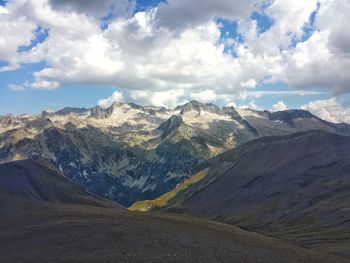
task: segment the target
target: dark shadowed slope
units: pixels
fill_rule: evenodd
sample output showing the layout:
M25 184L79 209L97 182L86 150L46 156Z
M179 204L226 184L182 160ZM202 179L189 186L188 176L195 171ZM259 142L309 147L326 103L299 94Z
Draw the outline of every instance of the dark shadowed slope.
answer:
M240 227L285 239L306 247L317 248L339 254L350 258L350 137L345 137L320 131L314 131L281 137L267 137L246 144L234 150L221 155L209 161L208 165L210 169L207 176L198 183L192 185L178 194L169 201L171 205L166 210L199 216L232 224Z
M85 205L94 206L122 208L114 202L108 201L86 192L80 187L72 182L61 173L51 164L45 160L41 159L39 160L25 160L3 164L0 170L0 194L1 196L0 203L3 208L7 206L11 208L14 202L30 203L39 204L43 202L62 203L74 205Z
M136 213L131 213L109 202L86 193L77 188L49 165L41 161L30 161L29 160L0 165L0 198L1 202L0 217L0 262L163 262L306 262L347 262L343 259L313 252L287 244L276 239L268 238L259 234L251 233L220 223L214 223L188 217L163 214L148 215Z

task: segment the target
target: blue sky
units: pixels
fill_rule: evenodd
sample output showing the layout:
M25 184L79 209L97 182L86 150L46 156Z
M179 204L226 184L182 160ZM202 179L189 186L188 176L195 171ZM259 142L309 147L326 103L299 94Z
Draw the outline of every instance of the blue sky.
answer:
M40 0L26 9L0 0L5 11L0 12L0 23L10 21L9 31L0 32L9 47L0 48L0 69L10 66L11 70L0 70L0 114L38 113L44 110L55 110L65 107L93 107L102 99L106 99L115 92L120 93L118 98L142 104L156 104L169 107L193 99L225 105L247 106L259 109L279 110L302 107L323 114L315 105L325 105L334 119L336 113L329 111L338 107L348 110L349 94L347 79L338 69L327 70L327 63L323 69L317 69L321 56L309 56L309 52L322 52L311 48L315 40L322 41L324 29L318 21L322 1L311 1L302 6L291 1L284 2L276 0L267 5L262 1L248 0L237 10L237 3L229 4L219 0L214 6L211 1L202 1L202 5L182 0L177 1L139 0L135 3L119 0L103 0L107 5L118 6L119 10L90 10L79 6L81 0L73 0L74 5L65 7L68 12L62 13L61 6L56 6L49 0ZM34 17L40 7L67 22L60 25L48 18ZM346 54L338 53L326 60L342 61ZM89 30L79 29L79 23L87 23ZM20 17L28 19L27 25L20 25ZM11 34L18 35L18 39L9 38ZM72 17L74 13L78 14L79 21ZM330 104L331 99L335 100L338 105ZM172 56L168 49L178 53ZM60 50L60 40L65 49ZM295 19L288 23L288 16ZM321 75L312 74L316 69ZM103 27L95 27L99 22ZM330 23L329 28L336 26ZM95 56L91 59L89 53Z

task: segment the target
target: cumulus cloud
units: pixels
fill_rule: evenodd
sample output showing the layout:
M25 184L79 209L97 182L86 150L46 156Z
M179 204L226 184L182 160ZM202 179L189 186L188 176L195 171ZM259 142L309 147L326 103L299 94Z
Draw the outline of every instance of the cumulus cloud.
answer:
M282 101L278 101L276 104L272 105L272 110L275 111L283 111L287 109L287 108L286 104Z
M218 0L214 1L210 0L170 0L165 3L160 3L156 17L157 25L169 28L176 31L186 29L190 27L195 27L199 25L205 24L216 17L221 17L234 20L248 18L256 6L261 1L253 0L244 0L246 1L234 0L229 1L225 0Z
M190 95L191 99L203 102L208 102L217 100L220 97L212 90L205 90L197 92L192 92Z
M273 23L269 29L261 33L258 27L257 21L249 19L239 21L238 31L244 36L244 42L237 44L238 56L249 57L249 63L256 63L261 65L265 69L263 82L284 82L288 83L289 79L286 73L286 68L288 64L288 55L290 52L293 41L297 41L301 39L304 31L303 28L309 21L310 16L317 8L317 0L304 1L286 0L273 0L261 14L266 15ZM261 83L261 79L257 82Z
M110 106L114 103L118 102L122 102L124 100L123 93L118 91L115 91L110 97L106 99L102 99L98 101L98 105L103 108L106 108Z
M14 91L18 91L31 90L29 89L36 90L52 90L56 89L60 86L59 82L55 81L51 81L41 80L40 81L32 82L34 83L25 82L22 84L10 84L7 86L10 90Z
M339 123L343 122L350 123L350 106L343 103L339 101L335 98L329 98L331 99L323 100L319 100L313 101L303 106L302 108L309 111L323 119L332 122Z
M60 82L54 81L41 80L36 82L35 82L30 85L31 88L41 90L50 90L58 88L60 84L58 83Z
M0 26L1 30L0 39L0 60L5 61L10 65L0 67L0 71L9 71L18 68L19 60L18 47L28 45L30 44L32 39L35 38L34 31L36 27L36 23L30 20L25 16L17 12L17 7L13 4L9 4L5 6L0 6Z
M17 0L8 2L4 7L0 7L0 59L8 63L0 71L12 70L22 64L45 61L46 67L34 73L34 81L23 87L35 89L52 89L71 84L103 86L113 86L122 91L124 97L132 99L140 103L167 106L191 99L231 102L233 97L257 98L268 95L287 95L287 93L274 94L258 90L261 84L283 82L296 89L323 88L335 93L343 93L350 92L350 78L346 70L350 65L349 47L350 33L344 29L349 23L350 2L346 0L312 0L306 1L284 0L213 1L207 0L172 0L165 3L160 3L158 7L131 15L134 2L127 0L104 0L100 1L82 0ZM226 37L223 41L222 30L215 20L219 17L237 21L242 40ZM43 43L38 43L27 51L19 52L19 47L30 45L36 37L35 31L38 27L48 29L48 36ZM253 11L266 15L274 23L265 32L261 32L257 21L250 18ZM109 13L113 18L105 29L101 29L101 16ZM290 95L308 95L307 91L288 91ZM305 37L305 26L314 27L309 37ZM113 17L115 10L130 14ZM311 21L310 15L316 11L315 21ZM226 51L231 47L232 53Z
M244 82L242 82L240 83L241 87L246 88L255 88L257 84L256 80L254 79L249 79L248 81Z
M99 16L114 15L122 16L123 17L131 13L135 5L135 1L129 0L98 0L100 1L92 0L50 0L50 4L54 7L52 8L65 11L74 11L80 13L85 13Z
M241 99L254 98L260 98L266 96L282 97L283 96L302 96L319 95L325 93L323 92L318 91L302 90L251 90L247 91L243 91L239 93L239 98Z
M45 41L22 55L22 61L46 61L48 67L35 73L35 81L30 85L35 88L56 88L60 85L69 84L105 85L118 87L131 97L140 97L139 94L145 92L150 95L144 96L141 100L150 103L161 94L170 94L168 90L177 90L167 99L159 98L160 104L181 98L180 94L191 94L195 96L204 90L212 90L212 94L231 94L255 86L257 82L262 80L267 73L273 66L261 58L253 58L243 48L240 52L240 58L236 59L224 52L224 46L218 42L220 38L220 29L213 19L213 13L227 11L231 18L243 17L239 7L222 2L218 3L215 10L211 11L211 1L200 5L209 7L201 12L206 18L200 18L198 23L191 23L192 27L186 27L178 34L174 35L171 28L159 26L160 17L165 10L181 3L169 2L166 6L139 13L132 17L123 19L117 19L111 22L106 30L101 30L99 19L79 13L75 9L81 6L79 1L71 1L72 10L61 10L66 4L64 0L61 4L46 0L26 0L14 6L11 16L14 20L22 15L35 26L40 26L49 30L49 36ZM252 8L253 2L247 1L245 8ZM251 10L243 12L249 17Z
M350 33L344 29L350 26L350 19L349 15L350 9L350 2L346 0L320 0L320 8L316 17L315 26L317 30L307 41L297 44L296 48L290 52L289 62L287 67L289 84L294 87L299 88L320 88L332 90L335 94L346 93L350 92L350 76L347 69L350 67Z
M263 44L274 44L272 48L288 48L293 40L300 40L304 33L304 26L309 23L310 16L312 12L317 10L318 6L318 0L299 1L291 0L276 0L266 9L265 13L274 21L274 23L271 28L266 33L262 35L261 38L268 41Z
M256 103L255 100L254 100L250 101L250 102L246 104L236 106L239 108L246 109L250 109L257 110L259 111L264 109ZM237 105L234 103L230 103L227 105Z
M264 68L272 68L261 65L260 61L252 61L248 54L242 53L242 59L235 59L224 51L224 47L217 42L220 37L220 31L217 24L212 21L194 28L187 29L175 37L168 31L161 28L154 27L154 21L157 10L139 13L130 19L113 21L105 31L101 31L95 19L69 13L59 14L49 6L45 4L45 0L39 0L43 2L40 7L47 13L51 13L51 17L60 16L63 21L59 23L46 19L40 18L42 23L50 27L50 37L37 47L38 53L43 54L50 67L35 73L36 81L57 81L63 83L79 83L93 85L107 85L119 87L134 98L137 91L145 91L153 95L145 96L143 100L160 97L157 95L170 90L190 90L194 95L204 89L212 89L214 93L231 94L242 89L255 86L256 79L261 80L265 74ZM84 29L68 33L67 25L75 24L79 22L85 25ZM175 95L170 98L176 99Z
M138 90L132 91L130 92L130 96L132 100L145 105L151 105L171 108L183 103L187 101L186 100L185 91L181 89L176 89L178 90L172 89L174 90L158 91Z

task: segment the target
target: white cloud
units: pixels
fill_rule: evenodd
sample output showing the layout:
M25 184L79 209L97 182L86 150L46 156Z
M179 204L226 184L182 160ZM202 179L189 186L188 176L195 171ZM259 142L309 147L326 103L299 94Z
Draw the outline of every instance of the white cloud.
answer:
M192 92L190 95L191 99L196 100L202 102L208 102L213 101L218 99L220 97L212 90L205 90L197 92Z
M19 46L25 46L30 44L32 39L36 37L33 31L36 29L36 24L25 16L17 12L17 6L14 4L9 4L4 7L0 7L0 60L6 61L10 64L7 66L0 67L0 71L8 71L16 69L19 65L18 61L20 56L17 51Z
M272 26L266 32L259 33L257 22L250 19L239 21L239 25L238 29L243 36L245 41L237 46L239 59L241 60L245 57L249 57L249 62L259 64L261 68L256 71L257 75L264 74L263 82L288 82L286 71L286 66L289 64L287 58L294 40L302 39L303 31L303 26L307 23L312 12L317 9L317 0L302 1L288 0L276 0L274 1L268 1L271 3L264 12L273 22ZM258 83L262 82L259 77Z
M271 74L271 78L265 81L271 82L280 81L288 83L291 88L304 89L312 88L328 90L336 94L350 92L350 79L347 69L350 65L350 32L344 29L350 26L350 2L346 0L313 0L309 1L279 0L271 1L271 5L264 11L274 22L270 29L261 34L257 34L257 25L255 21L249 20L239 22L239 29L245 38L245 42L241 44L253 58L265 57L265 61L272 61L271 66L274 70L270 70ZM311 37L305 41L304 30L305 26L314 27L314 32L311 32ZM315 19L314 25L310 24L310 14L315 11L317 12ZM295 41L299 43L294 47Z
M60 86L59 82L55 81L40 80L31 84L30 86L32 89L43 90L52 90L58 88Z
M243 47L240 51L240 58L235 58L224 52L224 46L218 42L220 38L220 28L212 21L214 12L230 12L230 18L241 17L240 8L247 8L251 10L252 2L248 3L245 7L238 7L232 3L228 4L223 1L217 4L214 11L208 8L201 12L205 18L199 18L198 23L191 23L192 27L186 27L180 32L174 35L168 27L159 27L159 20L164 10L178 4L174 2L150 11L138 13L130 18L114 20L105 31L101 30L99 20L93 17L82 14L69 9L53 9L48 0L26 0L17 5L12 14L14 18L23 14L29 22L49 29L49 35L45 42L36 46L33 50L21 55L22 61L36 61L45 60L48 66L35 74L35 82L30 85L35 88L55 88L61 85L72 84L105 85L117 87L130 97L135 97L137 92L144 91L152 95L141 98L145 103L172 104L183 95L188 98L190 94L198 97L203 90L211 90L211 93L220 96L237 93L243 89L255 86L257 82L261 81L273 66L273 61L265 61L263 57L253 58ZM158 94L169 94L168 90L177 90L168 98L163 98ZM212 3L207 2L200 5L210 7ZM248 16L251 11L245 11ZM159 98L159 102L154 101ZM228 5L230 9L226 10Z
M118 102L122 102L124 100L123 93L118 91L115 91L110 97L106 99L102 99L98 101L98 105L103 108L106 108L110 106L114 103Z
M269 31L266 32L261 38L268 41L263 44L274 44L272 48L281 48L281 47L285 49L289 47L293 39L301 39L304 33L303 27L309 22L310 14L317 9L318 0L310 0L306 1L294 0L274 0L265 12L268 16L272 18L275 22Z
M24 85L18 84L11 84L7 86L9 87L8 88L13 91L22 91L26 90L26 87Z
M328 43L329 43L329 36L328 32L315 32L311 38L306 42L298 44L289 61L288 70L288 77L290 85L297 88L318 88L329 89L336 93L345 93L350 91L350 76L348 73L347 69L350 65L350 61L349 57L336 55L330 51Z
M10 90L15 91L22 91L31 89L34 90L53 90L59 88L60 85L59 82L55 81L38 80L38 81L32 83L26 82L25 82L22 84L11 84L7 86Z
M282 101L278 101L276 104L272 105L272 110L275 111L283 111L287 109L287 108L286 104Z
M236 106L239 108L246 109L260 110L259 111L264 109L260 106L256 104L255 100L254 100L250 101L250 102L246 104ZM230 103L230 105L236 105L231 103Z
M245 82L241 82L240 85L241 87L246 88L255 88L257 84L256 80L254 79L250 79Z
M344 122L350 123L350 106L348 106L340 102L335 98L330 98L332 99L323 100L319 100L313 101L303 106L302 109L308 110L314 114L325 120L327 120L331 122L339 123Z
M345 54L350 54L350 32L343 29L350 27L350 19L349 15L350 9L350 2L346 0L321 0L321 7L318 15L316 19L317 27L325 31L330 31L329 40L329 47L333 53L340 55Z
M335 94L350 92L350 75L347 73L350 66L350 34L347 29L350 25L350 2L346 0L320 0L320 9L316 18L316 25L317 31L305 42L298 44L295 49L291 51L288 67L288 79L291 86L298 88L320 88L332 90Z
M79 83L93 85L108 85L118 87L126 93L146 89L150 92L154 92L155 96L148 96L143 99L156 98L158 93L174 89L179 90L189 90L189 94L195 94L204 89L211 90L217 94L231 94L248 87L255 86L256 81L253 77L260 80L265 76L264 61L252 61L248 54L242 53L242 59L236 59L223 52L224 47L217 42L220 37L219 27L213 22L185 30L179 36L174 36L166 30L154 27L154 20L156 9L149 12L136 14L133 18L122 20L117 20L110 24L107 30L102 32L94 19L66 14L61 18L65 21L56 25L48 19L44 23L50 25L50 38L38 47L39 53L45 54L45 59L51 66L35 74L37 81L57 81L63 83ZM79 19L82 24L86 24L85 31L67 34L66 24L76 24ZM54 17L60 15L43 4L42 8Z
M229 102L228 104L227 102L227 107L235 107L236 109L237 105L235 102Z
M183 103L187 101L184 99L185 95L185 91L181 89L177 90L157 91L138 90L132 91L130 92L130 96L132 100L144 105L150 105L166 107L171 108Z
M193 98L203 101L220 100L227 104L234 98L256 98L269 95L313 95L304 91L280 91L273 93L259 90L259 84L265 83L284 82L297 89L322 88L338 93L350 92L350 78L347 70L350 65L350 33L343 28L350 24L350 3L346 0L320 0L320 8L316 17L315 25L316 30L309 39L294 46L295 42L303 40L304 26L309 23L310 14L317 9L317 1L273 0L224 1L196 0L192 1L172 0L161 4L156 8L130 16L121 15L112 21L104 31L100 28L101 21L98 17L112 10L129 14L134 2L127 0L102 0L97 7L96 1L68 0L18 0L8 2L5 7L0 7L0 60L6 60L10 65L0 68L1 71L14 69L23 63L45 61L47 67L34 74L34 82L24 87L38 89L52 89L71 84L77 84L115 87L123 92L124 97L133 99L140 103L168 106ZM217 16L238 21L238 31L242 34L244 41L240 42L235 39L222 39L220 26L214 21ZM274 22L270 29L262 33L258 33L258 23L250 18L252 10L261 10L259 6L263 3L271 3L264 11ZM36 37L34 31L38 26L48 29L49 35L46 40L28 52L18 52L18 47L29 44ZM234 56L225 51L225 46L231 45L235 52Z
M282 97L283 96L302 96L319 95L325 93L323 92L318 91L300 90L251 90L248 91L244 91L239 93L239 98L241 99L254 98L260 98L266 96Z

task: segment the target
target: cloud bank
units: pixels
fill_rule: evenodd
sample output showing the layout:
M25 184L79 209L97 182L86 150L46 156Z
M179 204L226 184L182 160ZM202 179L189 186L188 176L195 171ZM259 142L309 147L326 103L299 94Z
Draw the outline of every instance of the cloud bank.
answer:
M346 72L350 65L350 32L343 29L350 25L350 2L346 0L322 0L296 1L292 0L202 1L171 0L143 12L133 13L135 2L127 0L109 0L97 1L19 0L11 0L4 6L0 6L0 60L5 62L0 71L14 70L24 64L45 62L45 67L33 74L33 81L26 84L14 83L13 90L32 89L54 89L67 85L82 85L111 86L117 88L124 99L129 98L139 103L169 106L190 99L198 99L204 101L221 101L228 104L247 93L258 97L261 93L258 86L268 83L286 83L295 94L307 94L308 90L323 90L337 95L350 92L350 75ZM224 35L218 18L236 22L236 36ZM270 26L262 26L251 14L259 14L272 22ZM47 37L40 42L36 32L40 28L47 30ZM100 17L105 17L109 23L102 27L104 20ZM275 109L282 109L283 105L278 103Z
M350 106L343 103L339 101L335 98L329 98L331 99L323 100L317 100L309 103L303 106L302 108L310 111L321 118L325 120L327 120L331 122L340 123L344 122L346 123L350 123Z

